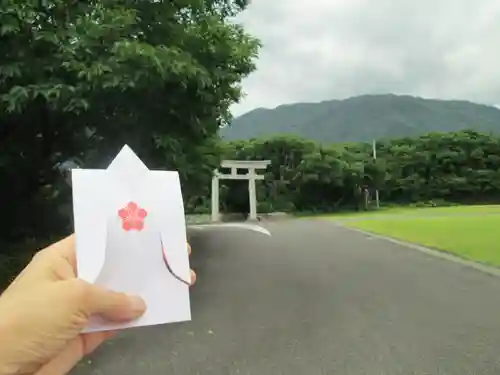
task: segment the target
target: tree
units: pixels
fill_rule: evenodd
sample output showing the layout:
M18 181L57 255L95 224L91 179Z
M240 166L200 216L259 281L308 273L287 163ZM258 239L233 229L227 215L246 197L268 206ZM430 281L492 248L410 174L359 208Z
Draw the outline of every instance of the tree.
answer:
M329 211L364 206L363 188L379 189L383 203L414 203L435 205L438 201L479 203L484 202L497 202L500 198L500 138L472 131L464 131L453 133L433 133L414 138L402 138L380 142L376 162L372 157L372 145L363 143L326 147L321 144L294 137L278 137L245 141L230 142L226 148L226 158L259 158L272 160L266 179L261 185L258 198L266 200L265 206L276 208L286 207L308 211ZM231 194L228 199L242 199L236 194ZM277 190L276 186L284 188Z
M13 0L0 0L0 199L1 218L0 247L5 249L34 237L40 245L71 230L68 207L70 194L55 165L71 157L78 157L88 167L104 167L125 143L129 144L151 168L179 169L188 201L203 193L211 172L211 165L216 165L221 153L217 132L219 127L230 120L229 106L240 99L240 80L255 68L253 62L260 44L230 19L247 5L243 0L119 0L31 0L20 2Z

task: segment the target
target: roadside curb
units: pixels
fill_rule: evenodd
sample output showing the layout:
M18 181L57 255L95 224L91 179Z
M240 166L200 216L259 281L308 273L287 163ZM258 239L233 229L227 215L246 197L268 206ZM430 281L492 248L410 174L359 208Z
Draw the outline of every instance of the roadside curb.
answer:
M347 226L339 222L334 222L334 224L345 229L362 234L366 236L386 241L405 247L419 251L423 253L459 264L496 277L500 277L500 268L495 268L495 267L472 261L459 257L447 252L429 248L421 245L400 240L382 235Z

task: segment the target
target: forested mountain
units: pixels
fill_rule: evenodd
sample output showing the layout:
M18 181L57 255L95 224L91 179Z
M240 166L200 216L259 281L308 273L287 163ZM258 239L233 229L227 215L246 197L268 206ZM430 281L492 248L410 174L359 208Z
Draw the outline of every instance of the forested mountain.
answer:
M317 103L300 103L280 106L274 109L256 109L235 119L231 126L221 130L221 135L227 140L248 139L256 137L291 134L323 142L349 142L368 141L374 138L382 139L421 135L431 132L451 132L469 129L481 132L491 132L500 133L500 110L494 107L463 101L450 101L425 99L408 96L390 95L365 95L342 100L334 100Z

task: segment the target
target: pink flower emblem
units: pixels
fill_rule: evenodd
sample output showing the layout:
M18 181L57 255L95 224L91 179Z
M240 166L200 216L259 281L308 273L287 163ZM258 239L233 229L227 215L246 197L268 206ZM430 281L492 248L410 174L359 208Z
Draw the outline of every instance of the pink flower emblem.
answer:
M126 231L134 230L141 231L144 227L144 220L147 215L147 211L141 208L134 202L129 202L126 207L119 210L118 213L119 216L122 220L122 228Z

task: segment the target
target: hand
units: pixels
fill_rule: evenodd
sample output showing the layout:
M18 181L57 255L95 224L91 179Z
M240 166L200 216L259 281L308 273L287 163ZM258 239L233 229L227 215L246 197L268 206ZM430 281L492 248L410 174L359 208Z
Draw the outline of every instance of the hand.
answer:
M60 375L67 374L83 357L94 350L116 332L101 332L81 334L91 315L97 314L110 321L117 322L131 321L141 316L147 310L144 301L140 298L106 290L76 278L76 260L74 236L71 236L39 252L5 292L0 297L0 375ZM195 283L196 275L191 270L191 284ZM191 252L189 244L187 251Z

